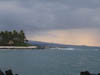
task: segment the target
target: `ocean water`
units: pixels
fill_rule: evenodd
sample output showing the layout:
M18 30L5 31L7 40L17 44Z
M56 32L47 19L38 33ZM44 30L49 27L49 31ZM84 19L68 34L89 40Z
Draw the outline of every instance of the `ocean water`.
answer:
M96 73L100 72L100 50L98 49L80 49L82 48L76 49L70 48L64 49L60 49L60 48L58 49L48 49L40 50L36 49L30 50L21 50L23 49L19 50L15 49L9 50L11 49L6 49L0 50L0 67L3 71L8 69L12 69L14 73L18 73L20 75L80 75L80 71L85 71L87 70L92 73Z

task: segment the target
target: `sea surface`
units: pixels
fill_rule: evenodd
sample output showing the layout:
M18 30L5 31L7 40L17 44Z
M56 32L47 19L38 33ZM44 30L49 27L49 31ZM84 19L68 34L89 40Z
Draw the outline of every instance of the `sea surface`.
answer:
M87 70L92 73L96 73L100 72L100 49L87 49L89 48L85 49L80 48L78 49L70 48L66 48L62 49L58 48L60 49L32 49L34 50L30 49L31 50L23 49L19 50L15 49L1 49L0 52L0 69L4 71L8 69L12 69L14 73L18 73L20 75L80 75L80 71L85 71Z

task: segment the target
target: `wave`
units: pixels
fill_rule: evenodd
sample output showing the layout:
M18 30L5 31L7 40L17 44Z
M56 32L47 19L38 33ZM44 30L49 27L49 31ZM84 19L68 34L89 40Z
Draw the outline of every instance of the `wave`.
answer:
M75 48L51 48L49 49L56 50L54 49L59 50L75 50Z
M100 49L94 48L74 48L70 47L68 48L51 48L49 49L56 50L67 50L74 51L72 50L84 51L90 51L88 50L93 51L100 51Z

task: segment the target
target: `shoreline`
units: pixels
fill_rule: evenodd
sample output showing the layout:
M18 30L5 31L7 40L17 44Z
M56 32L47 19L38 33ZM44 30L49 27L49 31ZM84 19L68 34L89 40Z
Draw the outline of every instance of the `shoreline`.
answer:
M26 46L28 47L24 46L0 46L0 49L38 49L38 47L36 46Z

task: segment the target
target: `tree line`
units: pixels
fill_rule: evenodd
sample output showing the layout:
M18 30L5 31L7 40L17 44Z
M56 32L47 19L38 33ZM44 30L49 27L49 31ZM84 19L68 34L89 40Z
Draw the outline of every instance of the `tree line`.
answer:
M0 46L7 46L11 45L18 46L16 45L20 46L21 45L25 45L25 43L27 40L25 34L23 30L20 30L19 32L15 30L11 31L1 31L0 34Z

